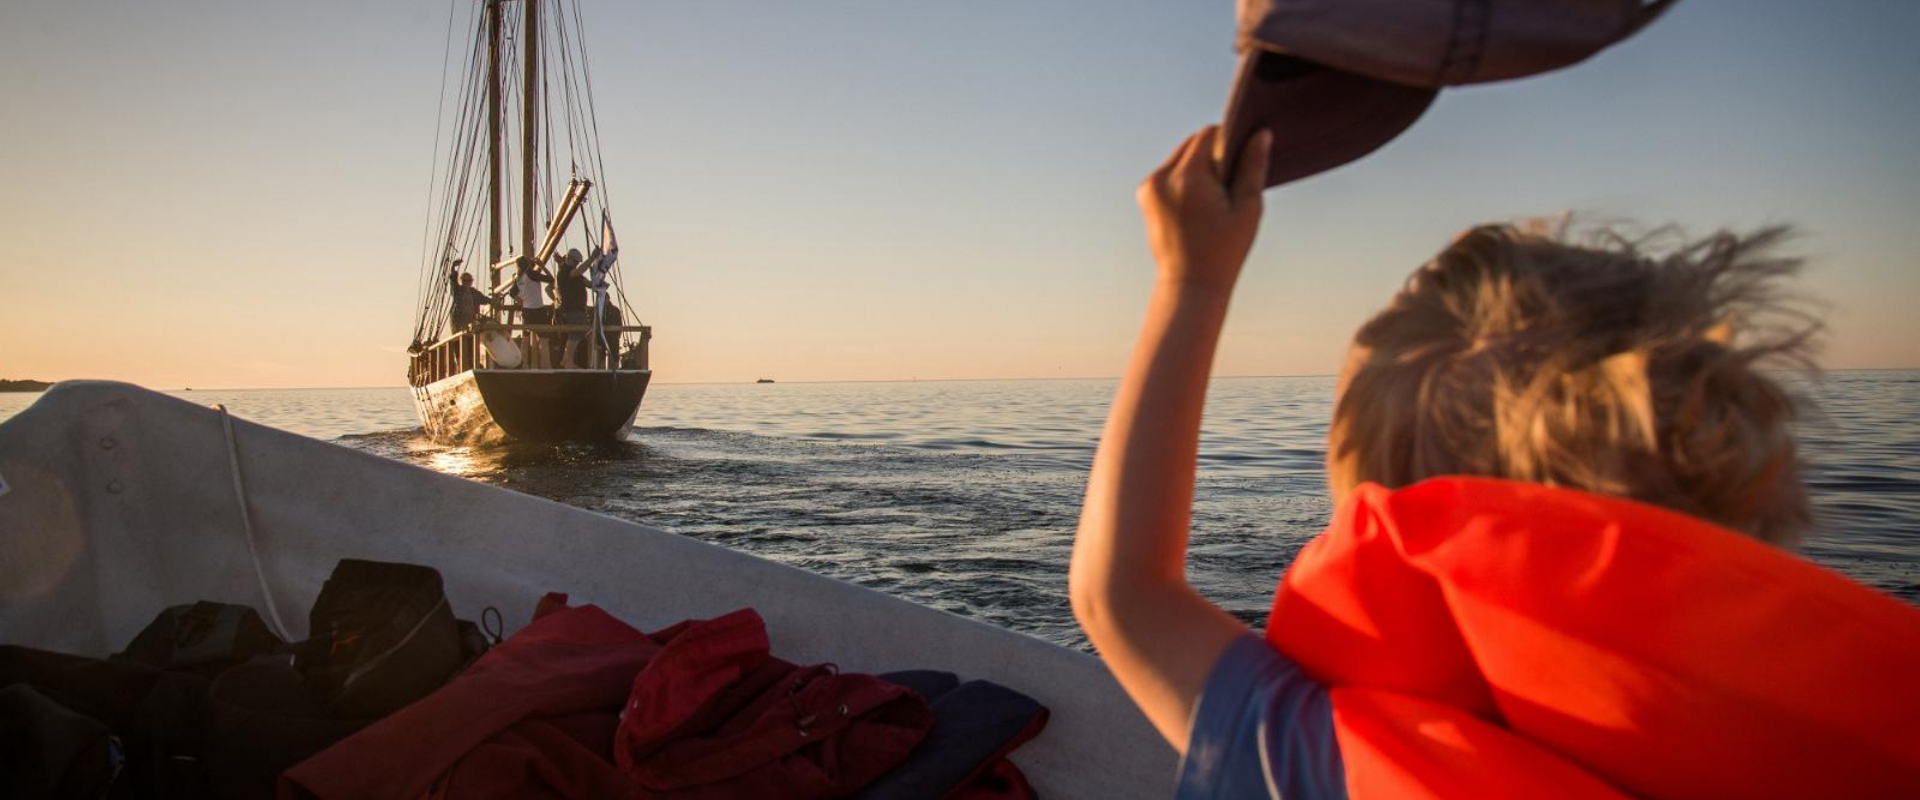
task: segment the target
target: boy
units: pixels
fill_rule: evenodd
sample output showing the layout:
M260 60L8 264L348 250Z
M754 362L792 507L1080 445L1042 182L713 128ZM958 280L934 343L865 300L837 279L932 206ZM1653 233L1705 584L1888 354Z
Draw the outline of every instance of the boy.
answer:
M1069 581L1077 618L1121 685L1183 759L1180 797L1702 797L1919 796L1920 611L1786 554L1810 521L1791 430L1795 404L1757 364L1801 355L1816 325L1774 303L1771 283L1799 265L1767 253L1783 232L1716 236L1655 259L1624 243L1588 248L1506 225L1471 229L1413 277L1391 306L1359 331L1342 376L1326 461L1336 518L1286 572L1264 638L1192 591L1183 572L1204 389L1231 291L1258 228L1271 134L1255 134L1229 182L1216 174L1213 128L1193 136L1139 190L1160 278L1092 469Z

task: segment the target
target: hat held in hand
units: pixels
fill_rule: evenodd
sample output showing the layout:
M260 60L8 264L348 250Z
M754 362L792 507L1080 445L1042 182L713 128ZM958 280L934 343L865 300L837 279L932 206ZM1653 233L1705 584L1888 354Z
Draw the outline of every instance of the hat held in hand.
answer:
M1378 149L1410 126L1424 112L1441 87L1525 77L1577 63L1636 32L1673 4L1672 0L1252 0L1238 0L1240 64L1220 141L1224 163L1237 156L1254 132L1266 128L1275 134L1267 186L1274 186L1338 167Z

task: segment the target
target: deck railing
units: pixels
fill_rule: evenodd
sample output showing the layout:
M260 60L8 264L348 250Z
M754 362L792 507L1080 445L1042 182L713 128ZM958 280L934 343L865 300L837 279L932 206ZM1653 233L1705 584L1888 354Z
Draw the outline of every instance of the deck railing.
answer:
M548 368L561 369L566 339L571 334L579 334L584 340L576 349L573 367L577 369L649 370L650 325L539 324L481 321L464 330L457 330L413 354L409 372L410 384L424 386L471 369L505 369L481 343L480 337L490 331L505 332L520 352L520 364L513 369L531 369L536 362L533 346L551 348Z

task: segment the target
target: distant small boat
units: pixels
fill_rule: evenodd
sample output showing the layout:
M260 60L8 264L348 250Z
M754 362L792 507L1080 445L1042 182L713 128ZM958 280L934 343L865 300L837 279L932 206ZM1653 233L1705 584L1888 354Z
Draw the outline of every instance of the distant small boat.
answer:
M756 383L761 384L771 384L776 382L772 379L763 378L756 380Z
M68 381L0 425L0 472L13 490L0 498L0 619L4 642L100 658L122 647L164 607L207 600L253 606L297 639L307 635L308 608L340 558L422 563L443 573L447 600L464 619L496 607L510 630L528 621L542 592L563 590L644 631L753 606L765 619L779 655L798 663L832 662L858 673L933 667L1014 687L1052 709L1046 731L1011 755L1042 797L1065 800L1166 797L1178 760L1095 656L724 547L239 420L197 403L120 383Z

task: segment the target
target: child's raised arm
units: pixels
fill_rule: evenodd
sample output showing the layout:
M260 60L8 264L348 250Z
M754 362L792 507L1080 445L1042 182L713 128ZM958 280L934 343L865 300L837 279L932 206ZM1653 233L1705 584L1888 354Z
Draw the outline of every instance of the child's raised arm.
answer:
M1213 152L1216 127L1195 134L1140 186L1139 196L1158 273L1143 329L1119 388L1091 472L1070 571L1070 593L1077 619L1121 685L1177 750L1186 749L1192 711L1213 666L1229 643L1248 628L1195 592L1185 580L1185 561L1202 412L1210 367L1235 281L1258 230L1271 136L1263 131L1251 140L1230 186L1217 174Z

